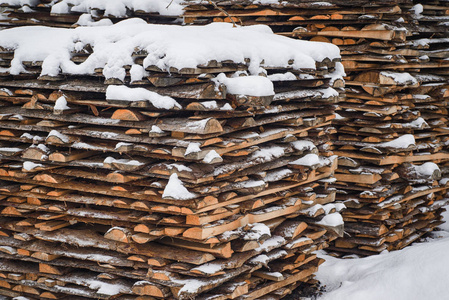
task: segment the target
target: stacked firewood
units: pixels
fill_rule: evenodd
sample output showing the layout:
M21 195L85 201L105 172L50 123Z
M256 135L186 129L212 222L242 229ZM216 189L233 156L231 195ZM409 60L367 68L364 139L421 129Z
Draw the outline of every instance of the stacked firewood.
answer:
M278 34L303 39L332 43L340 47L346 74L346 98L339 103L338 117L334 122L337 132L333 149L339 157L339 167L336 174L337 199L344 202L349 208L344 214L347 235L337 240L332 249L342 254L370 255L386 250L400 249L440 224L442 208L447 201L446 192L448 151L446 146L448 137L448 61L447 26L449 6L446 0L428 2L405 0L401 1L356 1L302 2L284 1L262 4L251 1L215 1L217 8L206 2L188 1L184 16L185 23L203 24L211 22L233 22L244 25L257 24L267 24Z
M334 249L343 253L372 254L385 250L400 249L439 224L441 209L446 200L446 179L449 175L449 152L447 148L448 122L447 102L448 96L448 18L449 5L447 1L416 1L408 0L346 1L334 0L326 2L300 1L259 2L247 0L202 1L198 0L175 1L164 8L130 6L123 1L106 3L98 2L95 7L85 1L62 0L55 2L38 1L28 4L7 2L12 20L8 25L27 24L31 20L37 24L46 24L46 20L53 20L52 26L100 25L134 16L144 17L148 22L180 22L180 16L184 23L200 25L215 22L233 22L239 25L266 24L277 34L300 39L332 43L340 47L346 74L346 101L339 103L339 118L334 123L338 132L333 136L337 142L333 149L340 157L340 166L337 172L338 199L352 207L346 212L345 219L348 223L348 239L340 239ZM365 221L364 231L349 228ZM370 234L372 226L383 229ZM393 199L395 204L384 204ZM179 13L180 6L184 7L184 12ZM38 14L39 9L47 14ZM426 213L418 214L419 209ZM61 23L56 22L58 15Z
M325 247L342 232L341 204L334 203L336 191L332 186L337 163L330 136L336 132L331 123L343 84L339 51L335 46L287 39L270 33L264 28L233 28L227 24L198 27L154 26L133 19L105 28L58 29L41 27L0 30L3 64L0 94L1 107L0 124L0 214L0 295L57 299L66 296L71 298L176 299L282 298L298 286L315 283L313 275L322 261L314 252ZM32 48L23 33L31 31L34 39L44 41L40 47Z
M441 209L446 203L446 181L441 181L441 171L437 164L448 160L449 154L443 150L447 132L439 129L441 125L432 123L432 118L442 112L437 109L443 105L430 96L414 94L419 85L418 80L409 74L384 71L362 73L356 77L356 82L369 82L370 88L361 85L362 89L350 89L361 97L348 96L347 102L342 103L338 119L335 123L338 127L339 137L335 143L339 160L339 168L336 175L340 192L338 198L349 207L345 214L345 230L349 236L336 241L334 250L364 255L402 248L439 224ZM402 93L389 93L390 89L400 89ZM382 89L386 93L374 94ZM361 98L366 100L356 101Z
M449 20L449 16L444 16L444 9L448 8L446 3L429 3L425 5L401 5L400 23L381 25L385 27L392 26L405 33L403 40L373 41L367 49L371 57L361 53L359 46L341 46L347 77L346 101L340 105L339 120L335 122L338 128L337 153L340 157L337 177L341 191L338 197L349 207L344 216L347 236L336 241L333 249L338 252L365 255L403 248L440 224L443 207L447 202L447 172L444 167L449 159L446 143L448 139L448 121L447 100L449 95L447 51L447 30L441 22ZM381 62L382 56L390 61Z

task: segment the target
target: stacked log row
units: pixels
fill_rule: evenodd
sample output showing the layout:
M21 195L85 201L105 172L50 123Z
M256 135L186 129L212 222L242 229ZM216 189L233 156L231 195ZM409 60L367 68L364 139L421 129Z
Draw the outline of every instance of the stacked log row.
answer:
M183 3L185 5L184 22L188 24L206 24L212 22L233 22L243 25L263 24L268 25L278 34L330 42L339 45L349 45L359 43L363 40L377 36L388 39L392 37L400 39L403 34L394 28L385 29L379 32L378 28L366 26L379 21L397 21L397 14L401 12L399 4L412 2L410 0L390 1L392 0L370 1L361 0L349 2L334 0L325 2L307 1L284 1L265 3L241 0L233 1L213 1L216 7L205 1L187 0Z
M68 28L76 26L96 26L109 25L125 19L137 17L145 20L150 23L157 24L182 24L182 18L179 18L183 11L183 6L179 5L180 0L160 0L153 3L134 1L108 1L64 0L55 1L47 0L11 1L9 0L0 0L0 12L2 12L2 17L0 20L0 26L10 27L35 25Z
M448 29L448 23L449 17L448 13L449 3L446 1L434 1L428 2L418 1L414 1L413 5L406 8L410 10L410 23L414 23L413 32L413 37L410 38L414 49L419 52L419 55L427 59L419 73L411 73L418 79L422 81L420 88L416 89L416 94L422 94L422 97L433 99L432 103L421 104L420 109L424 110L426 120L429 119L429 123L438 134L442 151L448 152L447 143L447 137L443 134L448 131L447 122L448 115L447 111L449 91L449 78L446 63L449 56L449 44L447 40L449 36ZM439 164L442 175L442 183L447 181L448 173L448 161L443 161Z
M338 159L333 155L330 135L335 132L331 124L342 83L338 49L330 45L291 40L268 33L266 28L233 28L225 24L201 27L154 26L133 19L105 28L56 29L52 28L14 28L0 32L3 59L7 68L3 69L1 87L0 151L1 155L0 294L11 296L25 295L31 298L59 298L184 299L280 299L299 286L314 284L313 274L322 262L314 252L325 247L342 232L341 205L335 204L334 173ZM31 30L36 39L47 41L42 48L33 49L21 36ZM90 37L101 31L101 43ZM273 56L266 43L279 50ZM245 42L250 39L258 44L251 46Z

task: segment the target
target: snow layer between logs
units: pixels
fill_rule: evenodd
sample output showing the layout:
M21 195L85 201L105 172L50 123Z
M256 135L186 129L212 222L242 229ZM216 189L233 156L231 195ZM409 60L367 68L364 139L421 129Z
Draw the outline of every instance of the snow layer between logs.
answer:
M170 109L175 108L173 107L181 108L178 102L172 98L167 96L162 96L156 93L143 88L130 88L126 86L111 85L107 87L106 94L106 99L111 100L124 100L129 101L148 100L151 104L157 108Z
M179 69L186 68L194 68L213 60L247 64L249 58L249 70L251 74L258 75L261 67L277 67L297 69L315 69L315 62L328 58L340 58L339 49L331 44L295 40L275 35L268 26L261 25L233 28L231 24L215 23L204 26L173 26L148 24L140 19L129 19L110 26L80 27L73 29L50 28L38 26L7 29L0 32L0 46L15 51L10 69L2 69L15 75L26 71L22 63L24 61L43 61L41 75L56 76L61 73L70 74L93 74L96 68L103 68L106 77L124 79L124 65L134 65L132 54L136 48L148 52L142 67L155 66L168 72L171 67ZM93 52L84 63L77 64L70 60L73 52L82 50L87 44L93 48Z

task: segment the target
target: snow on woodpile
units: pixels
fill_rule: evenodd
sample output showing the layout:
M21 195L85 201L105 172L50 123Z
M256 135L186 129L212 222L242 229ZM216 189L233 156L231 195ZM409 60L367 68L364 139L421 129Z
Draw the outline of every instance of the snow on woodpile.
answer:
M115 100L120 101L137 101L148 100L151 104L157 108L172 109L176 107L181 109L181 106L172 97L162 96L154 92L149 91L143 88L130 88L126 86L120 85L111 85L107 87L106 94L106 99L111 101Z
M132 54L137 50L146 56L142 63L144 68L158 68L162 71L169 71L172 67L180 70L208 64L212 60L219 62L228 61L238 64L248 65L248 71L256 76L261 68L316 69L315 62L327 58L332 60L339 57L339 49L331 44L311 43L283 38L272 34L271 30L265 26L258 26L234 28L229 24L213 24L201 27L162 26L149 24L140 19L130 19L110 26L98 28L85 27L73 29L64 29L37 27L16 28L0 32L0 46L14 52L14 58L11 62L11 68L2 68L2 72L8 72L14 75L26 72L22 62L42 62L42 70L40 75L56 76L60 74L93 74L97 68L102 68L104 77L123 80L126 75L125 67L134 65ZM73 53L84 53L87 47L93 49L88 58L80 63L72 61ZM238 92L245 83L238 84L239 77L225 80ZM271 47L263 47L268 41ZM251 78L245 78L246 82Z
M337 159L333 152L332 140L335 105L340 99L344 75L338 48L330 44L300 41L276 35L265 25L235 27L225 23L202 26L151 25L137 18L119 21L129 13L144 15L156 10L160 21L166 16L164 1L73 1L39 5L41 19L52 8L48 23L56 27L33 26L0 31L1 62L0 101L0 212L3 218L0 222L0 270L9 280L1 285L13 293L15 285L44 298L68 297L99 298L146 297L188 299L208 299L225 296L250 298L283 297L293 288L314 285L313 275L323 261L315 256L315 251L324 248L341 233L343 205L334 205L336 191L333 187ZM59 29L70 20L92 26ZM10 3L37 9L38 3ZM46 282L35 274L46 274ZM100 18L109 16L116 24ZM180 3L174 0L172 10Z

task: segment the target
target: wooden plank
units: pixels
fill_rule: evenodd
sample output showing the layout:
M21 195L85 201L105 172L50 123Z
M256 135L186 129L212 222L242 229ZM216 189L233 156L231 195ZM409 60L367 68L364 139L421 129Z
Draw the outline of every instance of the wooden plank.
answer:
M377 182L382 179L382 176L378 174L345 174L337 173L333 175L339 181L345 182L364 183L369 184L373 184Z
M445 153L438 153L418 155L401 156L397 155L381 156L370 155L364 154L360 154L348 151L334 151L335 154L339 156L352 158L355 159L361 159L366 160L378 165L385 165L398 164L408 162L434 161L449 159L449 154Z
M205 245L201 243L192 242L190 241L173 238L161 238L160 242L164 244L183 248L200 251L213 254L218 257L225 258L231 258L233 252L231 248L231 244L229 243L220 244L212 247L208 245Z
M321 31L311 32L293 31L293 34L295 37L300 36L304 37L307 36L325 36L329 37L350 38L363 38L380 40L387 41L391 41L404 42L406 39L406 31L396 30L346 30L344 31Z

